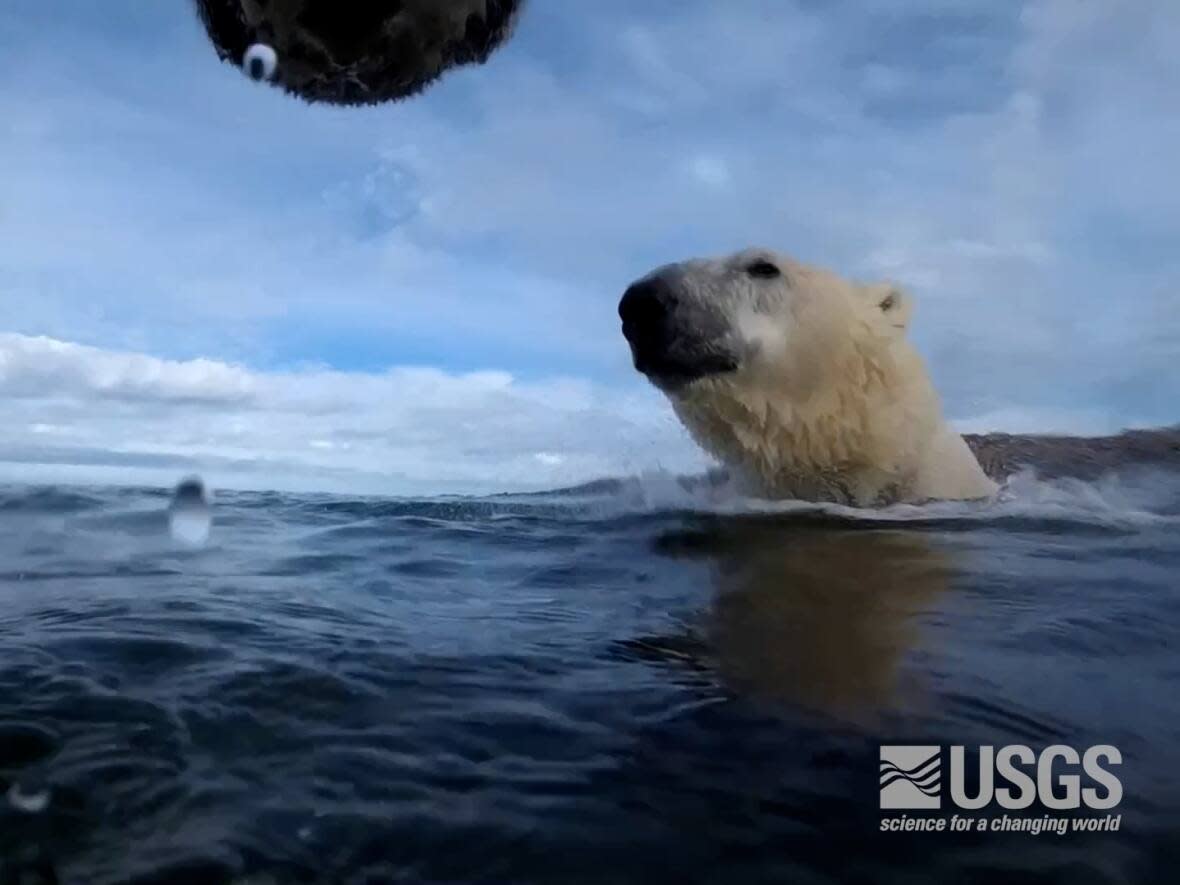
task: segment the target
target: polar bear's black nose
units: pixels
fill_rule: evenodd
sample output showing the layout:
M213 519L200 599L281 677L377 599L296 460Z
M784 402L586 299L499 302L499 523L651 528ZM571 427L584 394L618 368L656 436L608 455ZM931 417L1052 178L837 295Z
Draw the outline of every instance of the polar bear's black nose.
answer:
M623 334L635 346L657 343L666 337L669 316L677 300L674 292L668 285L657 278L649 278L632 284L625 292L619 303L618 312L623 324Z
M738 367L738 358L728 343L730 323L723 310L707 301L706 295L694 289L680 268L671 265L668 269L655 272L633 284L625 291L618 305L623 334L629 344L634 367L659 388L668 392L706 376L735 371Z

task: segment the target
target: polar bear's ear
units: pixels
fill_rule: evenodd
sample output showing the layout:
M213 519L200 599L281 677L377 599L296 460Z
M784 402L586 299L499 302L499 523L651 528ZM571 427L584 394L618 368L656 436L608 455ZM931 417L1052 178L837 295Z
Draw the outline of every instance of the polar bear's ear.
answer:
M891 334L900 336L905 334L912 316L913 304L909 294L893 283L879 283L865 287L865 293L869 298L872 309L877 312L883 321L883 327Z

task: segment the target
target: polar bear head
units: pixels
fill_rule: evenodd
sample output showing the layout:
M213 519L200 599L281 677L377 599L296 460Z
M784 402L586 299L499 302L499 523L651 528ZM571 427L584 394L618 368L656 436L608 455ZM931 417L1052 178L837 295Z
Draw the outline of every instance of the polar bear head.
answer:
M905 336L913 309L909 296L894 284L861 284L766 249L750 249L722 258L690 260L661 267L629 286L618 306L635 367L668 396L682 422L705 449L732 468L753 478L764 491L783 496L864 502L905 496L918 479L924 458L943 428L940 407L921 361Z
M829 385L846 383L837 372L853 350L886 348L904 336L912 311L910 296L891 284L859 285L767 249L750 249L722 258L689 260L659 268L627 288L618 308L636 368L659 388L675 396L697 381L731 375L730 383L751 386L771 385L803 401Z

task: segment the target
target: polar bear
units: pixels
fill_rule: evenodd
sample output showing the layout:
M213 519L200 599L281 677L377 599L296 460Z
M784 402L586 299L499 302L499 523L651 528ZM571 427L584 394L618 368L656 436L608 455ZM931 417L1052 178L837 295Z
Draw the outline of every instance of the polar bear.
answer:
M905 336L913 308L909 295L892 284L860 284L769 250L750 249L723 258L690 260L661 267L628 287L618 306L635 367L669 397L675 412L697 442L754 492L772 497L835 502L867 507L902 501L987 498L997 490L961 436L950 430L923 362Z

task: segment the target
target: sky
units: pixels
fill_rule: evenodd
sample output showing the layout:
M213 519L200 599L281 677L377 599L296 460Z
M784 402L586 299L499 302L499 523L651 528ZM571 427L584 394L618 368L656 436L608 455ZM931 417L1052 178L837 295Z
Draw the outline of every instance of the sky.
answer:
M912 333L957 428L1097 433L1180 421L1180 172L1180 4L1170 0L610 0L531 0L515 37L487 65L459 70L411 101L355 110L309 105L250 81L216 58L188 2L3 0L0 16L0 480L167 483L193 471L222 486L410 494L545 488L611 475L701 470L706 464L661 397L633 372L614 308L627 283L666 262L759 244L862 280L891 279L909 288L917 305Z

